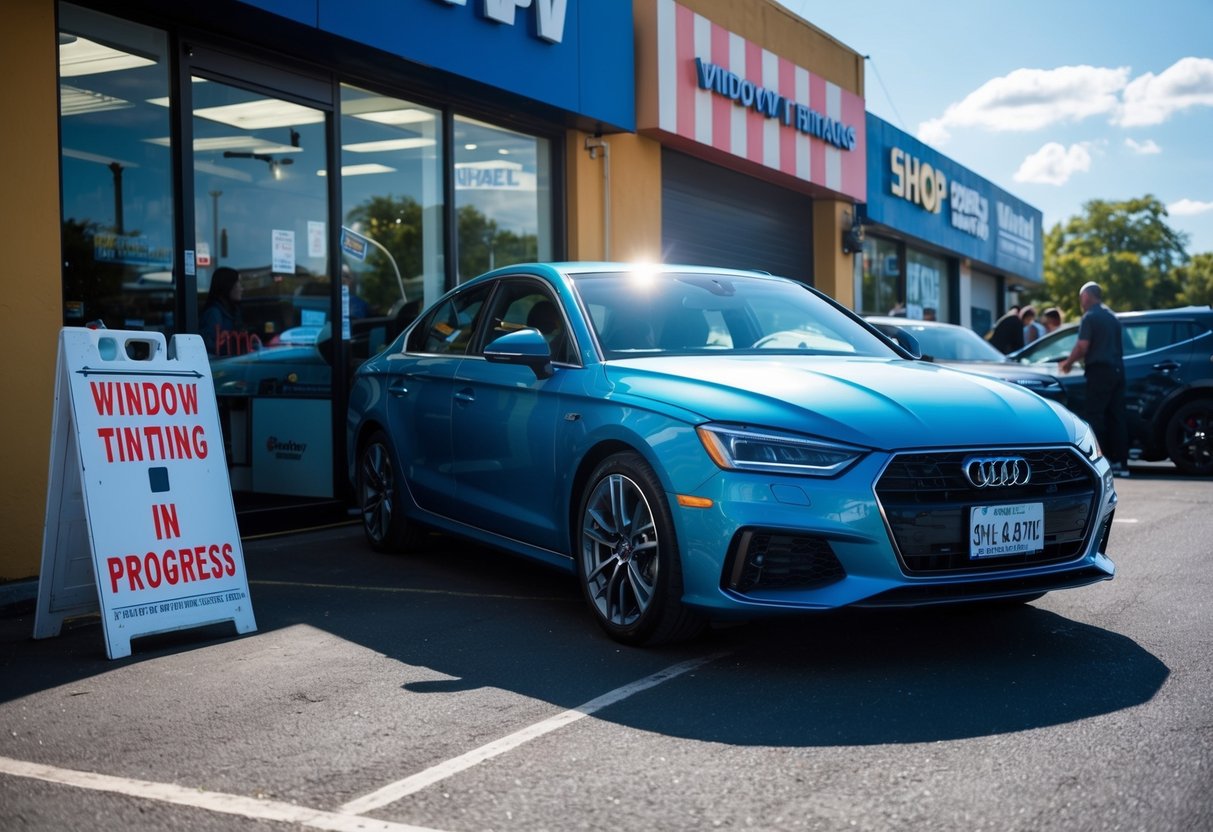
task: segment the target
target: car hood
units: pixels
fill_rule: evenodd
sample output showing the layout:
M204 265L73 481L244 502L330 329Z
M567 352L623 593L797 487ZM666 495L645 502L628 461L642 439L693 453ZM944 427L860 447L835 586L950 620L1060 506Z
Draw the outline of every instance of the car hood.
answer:
M692 412L704 420L741 423L785 429L864 446L883 449L992 444L1051 444L1074 441L1076 417L1033 393L994 378L958 371L923 361L781 355L777 357L754 356L652 357L608 362L607 373L615 398L635 397Z

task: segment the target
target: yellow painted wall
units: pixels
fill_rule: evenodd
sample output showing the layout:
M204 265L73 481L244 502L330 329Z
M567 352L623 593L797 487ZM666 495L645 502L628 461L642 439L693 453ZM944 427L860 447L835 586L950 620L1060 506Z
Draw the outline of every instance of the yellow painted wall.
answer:
M604 198L606 155L601 152L592 160L585 144L589 134L570 130L567 141L569 203L568 232L569 257L574 260L661 261L661 145L651 139L631 134L611 134L600 137L609 149L610 205L610 246L604 249Z
M813 204L813 232L814 286L851 309L855 309L854 284L855 255L843 253L842 236L844 230L850 228L854 207L849 201L815 200Z
M61 323L61 288L58 183L57 43L53 3L46 0L7 0L0 35L0 98L8 115L0 132L0 178L6 197L0 201L0 248L4 253L4 265L0 272L0 321L3 325L7 355L0 365L1 456L4 476L0 477L0 525L5 541L0 548L0 581L32 577L39 571L45 504L58 331Z

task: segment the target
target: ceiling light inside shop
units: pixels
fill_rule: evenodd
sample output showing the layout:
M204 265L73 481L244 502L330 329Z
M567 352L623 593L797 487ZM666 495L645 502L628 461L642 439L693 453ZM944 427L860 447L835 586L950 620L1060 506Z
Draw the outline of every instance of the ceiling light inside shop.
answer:
M436 122L437 118L435 113L412 107L401 107L399 100L383 97L369 97L342 103L342 114L381 124L392 125L414 124L424 122Z
M252 152L268 154L300 153L304 149L247 135L236 135L202 138L194 139L194 152L214 152L228 150L247 150ZM166 147L171 146L171 139L167 137L157 137L143 140L148 143Z
M375 174L396 172L396 168L380 164L371 163L365 164L341 166L341 174L343 177ZM317 175L322 177L327 176L327 171L323 169L317 171Z
M155 64L155 60L120 50L77 36L61 33L60 37L59 54L60 77L74 77L135 68Z
M416 137L356 143L343 145L344 150L357 153L384 152L389 151L414 149L434 146L436 143L434 139Z
M245 130L253 130L320 123L324 122L324 113L315 109L276 99L262 99L243 103L196 109L193 115Z
M111 157L73 149L64 146L61 151L63 156L89 162L97 163L108 166L116 164L120 166L124 169L137 168L141 166L137 163Z
M101 93L61 84L60 91L60 112L62 117L97 112L129 108L134 106L131 102Z

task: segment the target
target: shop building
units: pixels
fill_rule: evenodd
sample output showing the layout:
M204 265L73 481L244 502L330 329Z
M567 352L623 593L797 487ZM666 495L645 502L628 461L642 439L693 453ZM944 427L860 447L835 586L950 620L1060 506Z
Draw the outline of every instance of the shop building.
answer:
M0 496L10 543L0 561L0 582L36 575L42 538L58 330L100 322L110 328L204 335L210 349L229 468L241 530L314 524L345 517L349 503L341 438L349 374L421 308L458 282L493 267L531 259L663 260L760 268L805 280L852 305L855 261L841 245L867 189L862 57L769 0L742 4L719 0L374 0L352 7L337 0L261 0L168 4L139 0L16 0L6 5L0 41L3 98L21 117L5 127L0 166L9 188L0 233L10 254L1 309L18 357L5 363L5 481ZM223 267L237 270L242 294L238 329L217 326L207 303Z
M983 335L1024 290L1039 287L1043 280L1043 221L1041 212L894 126L869 113L866 117L868 144L868 192L862 224L862 259L856 272L855 309L862 314L886 315L896 309L912 318L923 318L925 310L934 309L938 320L961 324Z

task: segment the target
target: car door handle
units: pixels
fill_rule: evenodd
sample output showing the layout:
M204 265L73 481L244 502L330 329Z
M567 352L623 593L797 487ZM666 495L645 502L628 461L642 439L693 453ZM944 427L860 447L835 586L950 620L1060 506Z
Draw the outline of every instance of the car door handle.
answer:
M408 390L405 378L396 378L388 385L388 390L391 395L398 398L403 397L408 394Z
M1174 372L1180 369L1181 365L1177 362L1169 360L1152 365L1154 370L1165 373Z
M454 394L454 398L458 401L464 403L473 403L475 399L474 391L470 388L465 388L458 391Z

